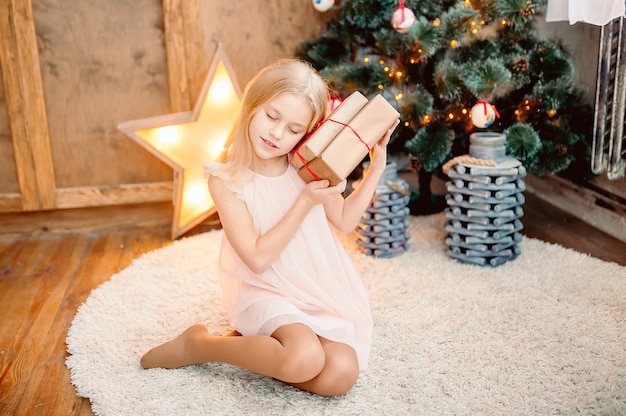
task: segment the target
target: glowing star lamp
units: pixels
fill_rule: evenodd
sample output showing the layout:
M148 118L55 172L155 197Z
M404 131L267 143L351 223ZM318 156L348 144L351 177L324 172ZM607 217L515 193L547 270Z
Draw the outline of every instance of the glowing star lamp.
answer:
M172 225L172 238L176 239L214 213L216 209L208 189L207 180L203 177L202 162L215 160L222 150L225 141L233 128L241 107L241 92L237 84L229 63L219 44L216 53L193 111L177 113L124 122L119 124L118 128L143 147L174 169L174 193L173 197L174 213Z

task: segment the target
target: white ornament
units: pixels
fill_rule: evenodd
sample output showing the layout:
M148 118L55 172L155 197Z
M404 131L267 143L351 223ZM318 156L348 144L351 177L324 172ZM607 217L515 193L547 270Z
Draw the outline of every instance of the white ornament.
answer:
M325 12L329 10L334 6L335 0L312 0L312 3L316 10L317 10L321 12Z
M391 19L391 25L397 32L404 33L415 23L416 19L414 12L410 9L405 7L399 7L395 9Z
M496 116L496 112L495 107L490 103L484 102L480 102L472 107L470 114L472 122L476 127L481 128L485 128L491 126L495 120Z

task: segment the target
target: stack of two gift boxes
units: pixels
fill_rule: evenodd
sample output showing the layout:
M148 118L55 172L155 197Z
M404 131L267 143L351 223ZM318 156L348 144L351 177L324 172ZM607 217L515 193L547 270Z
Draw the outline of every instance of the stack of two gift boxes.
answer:
M375 96L369 100L357 90L343 101L295 150L290 162L298 169L299 176L308 183L315 180L327 179L333 186L346 179L363 160L370 150L384 135L399 117L399 112L380 95Z
M359 92L354 92L337 107L296 149L291 159L299 174L306 182L323 179L328 179L331 185L335 185L347 178L363 160L370 150L384 135L399 117L399 113L381 95L377 95L369 100ZM395 164L387 168L377 187L376 192L356 230L358 235L357 244L366 254L378 257L392 257L405 251L407 247L408 207L408 184L404 183L400 184L396 175ZM394 184L404 188L399 190Z

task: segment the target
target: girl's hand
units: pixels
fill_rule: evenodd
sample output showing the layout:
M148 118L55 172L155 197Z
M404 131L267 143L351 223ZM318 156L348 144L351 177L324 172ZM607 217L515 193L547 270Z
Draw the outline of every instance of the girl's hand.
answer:
M370 169L379 169L384 170L386 166L387 158L387 146L390 140L390 138L393 132L398 125L401 120L397 120L394 124L376 144L370 151Z
M318 181L314 181L307 184L301 195L311 206L315 205L322 204L337 196L342 194L346 187L347 180L345 180L334 186L329 186L330 184L328 180L322 180Z

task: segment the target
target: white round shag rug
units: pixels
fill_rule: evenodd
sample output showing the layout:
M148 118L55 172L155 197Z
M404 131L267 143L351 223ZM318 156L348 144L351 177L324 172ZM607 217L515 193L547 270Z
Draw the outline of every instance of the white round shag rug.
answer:
M92 292L74 318L67 336L67 364L78 395L89 398L95 415L364 415L449 415L626 414L626 268L525 236L520 243L521 256L497 268L464 265L445 256L443 214L410 218L410 248L406 253L391 259L370 258L358 251L352 234L341 236L369 291L375 325L369 370L361 375L354 389L343 397L324 398L300 391L283 383L227 365L211 363L174 370L156 369L142 370L138 359L149 349L173 337L193 323L205 323L211 333L220 334L228 329L215 270L222 231L214 231L176 241L171 245L143 255Z

